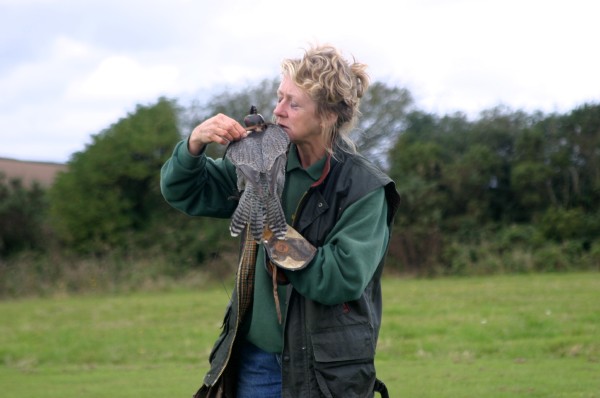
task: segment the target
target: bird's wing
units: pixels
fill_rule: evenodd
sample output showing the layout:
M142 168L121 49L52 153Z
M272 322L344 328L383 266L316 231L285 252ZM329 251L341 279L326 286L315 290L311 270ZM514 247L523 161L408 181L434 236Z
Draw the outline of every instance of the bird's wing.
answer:
M271 124L267 128L263 135L261 145L262 149L263 163L265 171L271 169L275 163L276 159L280 158L282 155L286 155L290 141L286 132L278 125Z

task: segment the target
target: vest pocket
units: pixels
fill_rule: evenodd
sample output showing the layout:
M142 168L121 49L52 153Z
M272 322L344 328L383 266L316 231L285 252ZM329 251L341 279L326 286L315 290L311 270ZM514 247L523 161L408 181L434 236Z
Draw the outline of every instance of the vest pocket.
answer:
M311 335L314 360L315 375L319 388L325 397L372 397L375 378L375 371L374 362L375 348L373 342L373 328L367 324L359 324L320 330Z

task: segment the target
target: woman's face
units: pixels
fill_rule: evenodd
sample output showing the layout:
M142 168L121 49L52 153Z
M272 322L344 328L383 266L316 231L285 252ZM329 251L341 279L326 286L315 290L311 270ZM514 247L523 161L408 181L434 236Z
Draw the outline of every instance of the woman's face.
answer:
M322 138L322 130L320 121L316 114L316 103L310 98L306 92L299 87L288 77L284 76L277 91L278 101L273 113L276 118L276 123L281 126L288 135L291 141L298 145L307 142L314 143Z

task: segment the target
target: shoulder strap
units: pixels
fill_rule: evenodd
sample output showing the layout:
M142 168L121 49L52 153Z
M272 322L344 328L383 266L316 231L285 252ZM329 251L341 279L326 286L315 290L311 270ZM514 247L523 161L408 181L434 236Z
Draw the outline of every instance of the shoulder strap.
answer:
M381 380L377 379L376 380L374 386L374 392L379 392L382 398L389 398L389 396L388 391L386 386Z

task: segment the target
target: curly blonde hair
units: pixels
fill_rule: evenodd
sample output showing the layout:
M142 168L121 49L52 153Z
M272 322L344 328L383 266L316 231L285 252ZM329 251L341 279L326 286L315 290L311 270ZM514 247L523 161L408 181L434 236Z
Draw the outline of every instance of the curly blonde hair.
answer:
M326 116L333 114L337 116L336 121L333 125L324 125L324 132L327 144L326 150L331 154L336 145L342 149L351 152L356 152L356 147L349 135L356 123L360 114L359 109L360 101L369 86L369 77L366 72L367 64L358 63L353 59L352 63L348 62L336 48L330 45L315 45L307 50L301 59L284 59L281 65L282 75L289 77L296 85L302 89L317 103L317 115L322 121L326 121Z

